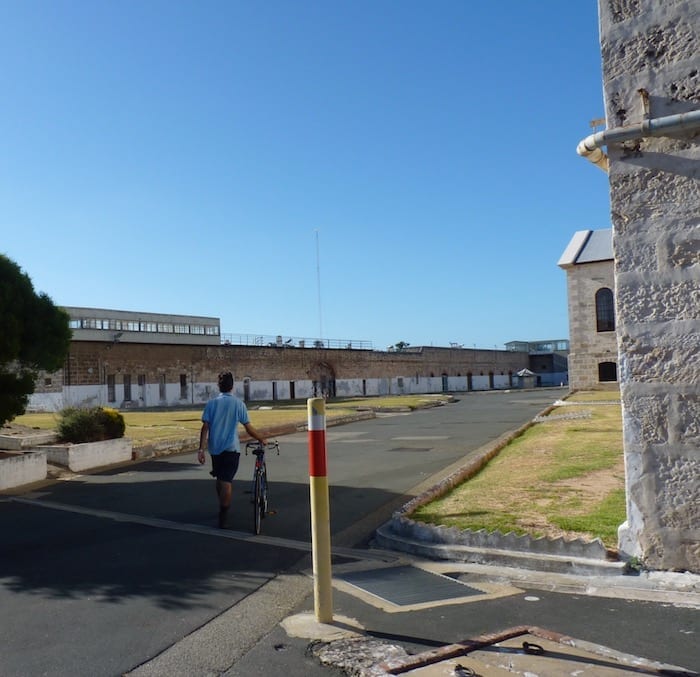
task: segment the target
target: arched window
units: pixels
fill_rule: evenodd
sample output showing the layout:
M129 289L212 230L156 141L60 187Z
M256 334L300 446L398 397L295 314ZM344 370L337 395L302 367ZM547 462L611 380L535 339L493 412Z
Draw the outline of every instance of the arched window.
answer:
M617 366L615 362L603 362L598 364L599 380L601 382L613 382L617 381Z
M595 296L597 329L598 332L615 331L614 302L612 290L608 288L602 288L597 291Z

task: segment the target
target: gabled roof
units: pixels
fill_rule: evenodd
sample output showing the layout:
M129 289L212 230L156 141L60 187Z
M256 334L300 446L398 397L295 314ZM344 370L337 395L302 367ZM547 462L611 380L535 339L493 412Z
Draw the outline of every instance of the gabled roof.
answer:
M613 260L612 241L612 229L603 229L599 230L591 230L577 231L572 238L558 262L558 266L564 268L579 264L610 260Z

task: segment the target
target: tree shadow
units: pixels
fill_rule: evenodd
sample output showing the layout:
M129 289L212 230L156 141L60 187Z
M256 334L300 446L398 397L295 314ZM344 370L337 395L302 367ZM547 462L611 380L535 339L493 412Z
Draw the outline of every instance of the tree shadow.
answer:
M74 599L92 597L112 604L144 596L166 610L211 604L210 595L225 593L228 603L249 594L280 572L292 570L306 557L311 540L308 484L291 482L270 483L270 514L263 522L263 536L300 541L302 545L296 549L253 539L253 507L250 501L250 480L235 480L228 529L252 535L247 541L229 537L216 529L217 505L214 479L203 469L179 462L159 463L145 462L134 468L113 469L45 487L35 499L28 497L0 501L0 589L42 596L46 599ZM361 496L364 505L383 505L395 495L385 491L335 487L331 493L331 523L334 533L345 529L357 519L357 511L346 509Z

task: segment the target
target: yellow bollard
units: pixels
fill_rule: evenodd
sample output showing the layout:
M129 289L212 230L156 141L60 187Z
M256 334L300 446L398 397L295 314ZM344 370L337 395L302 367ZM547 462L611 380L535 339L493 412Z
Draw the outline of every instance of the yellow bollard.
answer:
M322 623L331 623L333 619L330 525L329 496L327 473L325 400L321 398L311 398L307 400L308 424L310 493L312 545L313 573L314 577L314 604L316 620Z

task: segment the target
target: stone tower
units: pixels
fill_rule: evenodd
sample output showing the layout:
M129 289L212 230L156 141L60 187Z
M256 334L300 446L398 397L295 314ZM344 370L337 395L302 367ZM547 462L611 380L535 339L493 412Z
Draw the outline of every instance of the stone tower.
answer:
M620 548L628 556L638 556L652 569L700 571L700 126L683 123L696 118L700 107L700 1L690 0L598 0L607 130L638 126L642 131L633 138L607 143L614 255L619 377L622 398L628 520L620 527ZM664 118L664 130L660 134L658 118Z

